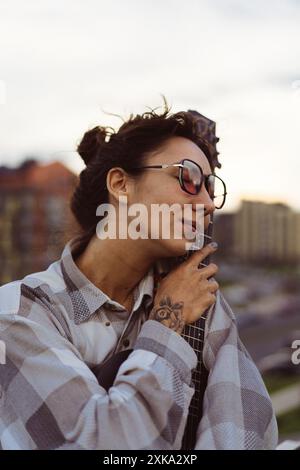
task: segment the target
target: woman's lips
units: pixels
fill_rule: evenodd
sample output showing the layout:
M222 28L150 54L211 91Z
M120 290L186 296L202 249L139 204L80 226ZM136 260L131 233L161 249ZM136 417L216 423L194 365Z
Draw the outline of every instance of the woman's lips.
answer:
M196 222L194 221L189 221L182 219L183 226L184 225L185 225L190 228L194 231L196 231Z
M191 221L182 219L182 223L183 225L185 224L189 227L190 227L195 231L200 231L198 230L206 231L209 225L210 221L210 220L205 218L203 222L199 221L198 222L198 227L197 225L197 221Z

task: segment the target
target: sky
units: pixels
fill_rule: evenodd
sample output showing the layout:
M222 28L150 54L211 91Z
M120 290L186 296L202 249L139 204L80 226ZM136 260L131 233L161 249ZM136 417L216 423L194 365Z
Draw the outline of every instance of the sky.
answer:
M130 115L161 107L163 103L161 95L165 95L172 112L194 109L216 121L222 167L218 174L226 181L229 195L225 210L236 210L241 198L273 202L282 201L300 210L300 0L186 0L80 0L0 0L0 165L14 166L27 157L35 157L46 163L53 160L61 161L78 173L85 167L75 149L84 132L95 125L109 125L118 129L123 121L104 112L119 114L124 118Z

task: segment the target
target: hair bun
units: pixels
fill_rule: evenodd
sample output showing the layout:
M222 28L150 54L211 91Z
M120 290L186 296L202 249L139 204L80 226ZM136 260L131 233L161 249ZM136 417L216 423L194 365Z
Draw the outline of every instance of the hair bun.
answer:
M103 127L97 126L92 129L86 132L77 148L77 151L87 166L98 154L100 149L105 143L106 133L106 129Z

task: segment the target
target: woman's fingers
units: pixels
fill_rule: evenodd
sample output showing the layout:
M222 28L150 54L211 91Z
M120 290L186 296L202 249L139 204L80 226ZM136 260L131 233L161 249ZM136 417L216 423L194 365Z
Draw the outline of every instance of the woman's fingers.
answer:
M219 288L219 286L218 282L216 282L213 278L212 280L208 280L208 288L211 293L212 293L216 292Z
M217 243L213 242L203 247L201 250L195 251L189 258L185 263L189 266L193 268L193 270L198 267L203 260L210 254L215 252L218 246Z

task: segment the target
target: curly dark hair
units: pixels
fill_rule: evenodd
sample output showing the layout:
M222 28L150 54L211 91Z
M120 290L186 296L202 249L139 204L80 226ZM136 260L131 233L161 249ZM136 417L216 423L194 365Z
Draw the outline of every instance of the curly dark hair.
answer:
M117 132L110 126L97 126L86 132L78 146L77 150L87 166L80 174L79 181L71 199L71 210L80 228L77 234L73 253L74 257L82 253L96 231L96 226L99 221L99 216L96 216L96 209L100 204L109 202L109 195L106 183L108 171L114 167L120 167L133 177L137 177L142 171L137 172L134 168L142 166L149 155L163 148L167 140L173 136L181 136L191 140L204 152L213 170L216 165L215 156L212 151L211 143L200 135L196 117L190 112L186 111L170 114L171 109L168 105L165 97L163 95L164 109L161 114L157 114L154 109L135 116L131 114L125 122L122 117L123 123Z

